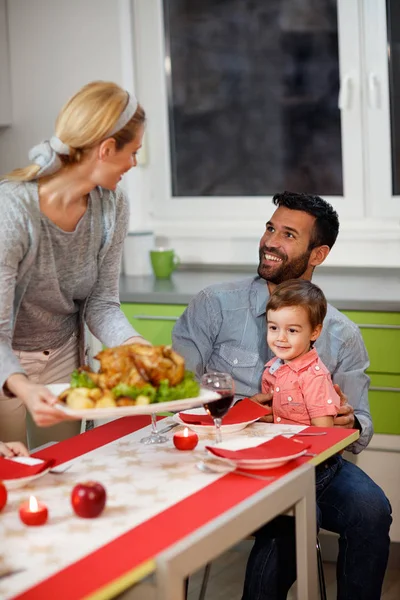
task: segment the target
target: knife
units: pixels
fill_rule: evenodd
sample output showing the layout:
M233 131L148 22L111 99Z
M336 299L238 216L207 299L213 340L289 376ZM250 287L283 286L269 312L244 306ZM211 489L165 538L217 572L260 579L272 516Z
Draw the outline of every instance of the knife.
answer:
M179 423L174 423L172 424L171 424L158 431L159 434L165 433L181 424Z

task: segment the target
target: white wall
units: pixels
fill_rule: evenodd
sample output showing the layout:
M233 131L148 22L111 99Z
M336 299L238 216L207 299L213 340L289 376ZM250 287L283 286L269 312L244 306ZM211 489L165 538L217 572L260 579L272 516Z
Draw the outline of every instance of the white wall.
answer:
M4 173L14 168L28 164L27 153L31 146L52 135L55 121L58 112L67 99L83 85L95 79L111 80L122 84L122 76L119 11L119 2L115 0L7 0L12 108L12 127L0 128L0 173Z

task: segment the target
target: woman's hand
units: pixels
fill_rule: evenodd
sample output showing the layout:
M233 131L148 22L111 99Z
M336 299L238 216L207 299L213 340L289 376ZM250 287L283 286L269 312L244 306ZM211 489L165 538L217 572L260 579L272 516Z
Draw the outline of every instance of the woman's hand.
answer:
M19 396L24 402L37 425L43 427L51 426L67 419L68 419L67 415L54 407L54 405L59 399L44 385L32 383L28 388L24 397L20 395Z
M20 373L15 373L8 378L7 383L8 390L23 401L31 414L36 424L43 427L50 426L66 420L71 420L71 418L61 411L53 407L58 399L46 386L32 382L24 375Z
M152 344L144 338L141 336L135 336L128 339L121 344L122 345L140 344L150 346L152 346Z

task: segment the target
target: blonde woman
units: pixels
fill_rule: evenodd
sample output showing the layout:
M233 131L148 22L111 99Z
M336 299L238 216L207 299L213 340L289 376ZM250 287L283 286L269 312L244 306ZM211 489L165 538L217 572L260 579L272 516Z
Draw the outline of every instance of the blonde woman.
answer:
M44 384L69 381L70 372L85 360L84 324L106 346L135 342L147 343L131 326L120 309L118 283L122 249L128 225L128 202L118 184L122 176L136 164L136 155L142 143L145 115L136 99L114 83L98 81L85 86L66 103L56 120L55 136L30 150L29 157L32 164L5 175L0 184L0 198L2 217L0 240L0 438L5 442L15 440L26 443L26 408L31 416L28 424L30 448L51 440L63 439L80 432L80 422L68 421L53 405L56 400Z

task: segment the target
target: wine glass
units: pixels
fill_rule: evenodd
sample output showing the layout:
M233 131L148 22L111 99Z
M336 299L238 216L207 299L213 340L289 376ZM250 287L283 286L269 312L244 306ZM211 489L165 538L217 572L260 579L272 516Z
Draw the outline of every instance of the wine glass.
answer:
M222 441L221 430L222 419L228 412L233 402L235 389L232 377L228 373L214 372L205 373L201 378L201 387L217 392L220 396L220 398L204 404L204 407L209 415L212 417L215 425L216 433L216 443L218 444Z
M150 435L143 438L141 438L140 442L147 445L164 443L168 441L167 437L158 433L157 427L156 414L151 412L151 423L152 429Z

